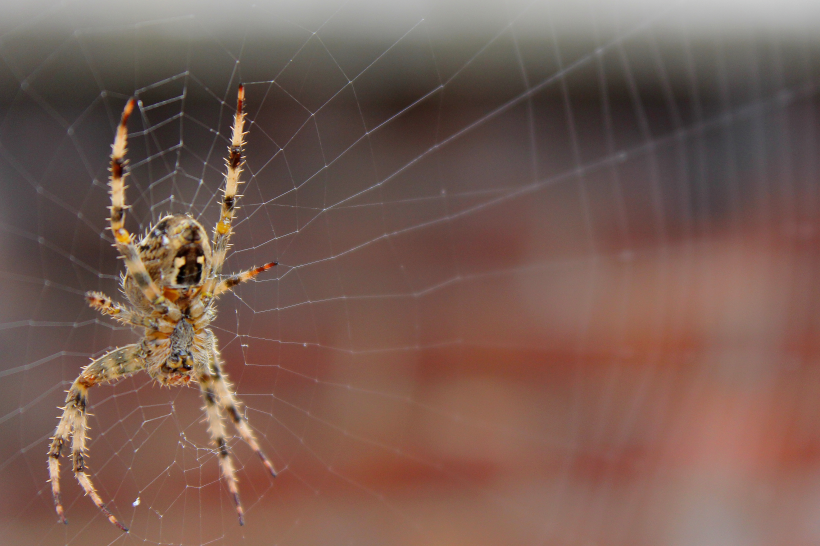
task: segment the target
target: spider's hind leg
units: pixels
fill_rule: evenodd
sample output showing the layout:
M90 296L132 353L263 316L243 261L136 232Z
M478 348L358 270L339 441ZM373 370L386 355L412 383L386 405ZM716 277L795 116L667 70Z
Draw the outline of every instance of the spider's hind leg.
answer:
M202 375L199 380L200 386L204 399L209 431L213 442L217 446L220 466L222 470L223 477L234 502L240 526L244 524L244 512L239 498L237 482L232 460L227 446L224 422L217 402L217 398L214 388L214 377L209 375Z
M140 352L140 346L135 344L126 346L112 351L88 365L74 382L68 392L63 413L52 440L48 454L49 458L49 474L56 511L62 523L66 523L64 509L62 505L59 478L59 459L63 446L67 445L71 439L73 467L75 476L86 494L111 522L124 532L128 531L105 506L94 488L90 478L85 472L84 456L87 437L87 397L88 389L97 384L115 380L138 371L144 367L144 361Z
M244 511L239 500L238 487L232 460L227 445L225 427L222 410L227 412L243 439L260 458L272 476L276 477L276 471L266 456L261 450L250 428L238 408L238 404L221 369L221 363L214 334L209 330L205 330L206 335L205 348L209 351L208 362L208 368L199 378L199 382L205 402L205 408L211 437L218 450L219 461L226 484L235 504L240 525L244 525Z
M208 330L210 350L211 350L210 361L211 372L213 376L214 388L219 404L229 415L242 438L260 459L273 478L277 473L271 462L259 446L254 434L247 420L239 410L240 404L233 392L227 376L223 370L221 357L216 343L216 339L212 332Z
M260 447L246 419L239 410L239 405L236 398L231 391L230 385L224 375L220 375L215 378L215 388L220 404L225 410L231 418L237 430L240 434L242 438L260 459L272 477L276 477L277 473L272 464Z

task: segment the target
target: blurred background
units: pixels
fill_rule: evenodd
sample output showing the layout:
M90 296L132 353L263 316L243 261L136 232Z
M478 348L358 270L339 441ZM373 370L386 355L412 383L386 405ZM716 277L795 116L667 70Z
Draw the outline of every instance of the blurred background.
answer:
M700 545L810 544L820 541L820 371L817 316L820 5L809 1L751 2L416 2L82 2L41 0L0 5L0 534L9 545L95 544ZM129 229L139 234L168 212L193 214L209 228L216 222L232 112L239 82L246 82L249 126L244 190L228 272L278 259L280 266L221 300L215 328L230 375L263 448L281 472L274 481L238 437L231 440L247 521L240 528L207 434L198 389L161 389L142 374L92 390L88 467L103 499L132 532L122 536L82 494L64 458L62 480L69 526L58 525L47 480L46 449L68 387L89 360L139 336L96 314L83 302L87 289L117 296L122 267L107 231L107 162L116 123L129 95L140 100L130 128Z

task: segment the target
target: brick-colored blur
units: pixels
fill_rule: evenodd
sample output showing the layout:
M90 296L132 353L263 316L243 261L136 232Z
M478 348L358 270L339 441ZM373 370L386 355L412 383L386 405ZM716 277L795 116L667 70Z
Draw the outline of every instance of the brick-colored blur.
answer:
M818 41L803 34L693 28L672 10L613 27L590 11L587 30L533 29L525 7L471 37L449 35L435 16L387 24L384 35L358 39L342 31L355 9L344 5L337 14L286 22L292 34L277 41L255 27L238 37L204 17L170 18L114 35L112 22L78 34L55 23L47 40L36 33L40 19L3 36L0 51L0 211L0 541L4 544L188 544L603 545L814 544L820 538L820 377L818 334ZM161 389L141 375L91 390L89 471L108 508L132 530L126 539L83 496L64 458L61 478L69 526L58 526L47 481L46 450L67 386L90 359L138 337L88 309L81 294L96 289L115 297L121 266L107 232L106 160L119 111L136 88L140 102L131 121L128 229L138 233L167 211L194 213L210 228L215 222L235 89L244 80L248 105L247 167L229 272L276 260L280 265L222 300L214 327L247 416L280 474L274 481L238 437L231 441L247 523L240 529L207 434L197 389ZM44 17L65 18L71 7L56 7Z

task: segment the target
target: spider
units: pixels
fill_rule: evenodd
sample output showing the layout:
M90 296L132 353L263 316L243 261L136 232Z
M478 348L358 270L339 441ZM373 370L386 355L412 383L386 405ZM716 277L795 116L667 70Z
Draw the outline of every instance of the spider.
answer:
M242 438L259 457L272 476L277 476L274 467L260 448L225 375L215 335L208 327L214 318L216 300L236 286L275 266L274 262L223 278L221 274L229 245L243 161L244 131L244 88L240 84L229 149L226 179L220 218L213 232L213 251L204 227L192 216L176 214L163 217L137 244L125 227L124 169L127 138L127 122L135 103L132 97L125 106L112 148L110 171L110 227L115 239L114 245L125 260L127 272L121 277L121 288L131 305L123 305L98 292L88 292L85 297L91 307L125 324L144 329L144 335L140 342L118 348L93 361L83 369L68 391L62 415L51 442L48 457L49 474L56 511L60 522L67 523L61 500L59 478L59 456L70 439L74 474L85 493L111 522L124 532L129 531L107 508L93 486L84 461L87 437L88 390L92 386L117 380L143 370L155 381L168 386L198 383L204 399L209 431L217 450L223 478L233 499L240 525L244 525L244 513L239 498L235 473L226 442L223 412L227 413Z

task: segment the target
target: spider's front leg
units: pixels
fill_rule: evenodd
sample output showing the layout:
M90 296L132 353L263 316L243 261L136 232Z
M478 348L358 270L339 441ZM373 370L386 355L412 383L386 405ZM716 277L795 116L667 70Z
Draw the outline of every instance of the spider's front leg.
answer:
M133 279L145 297L156 309L160 309L173 320L179 320L181 314L178 308L166 300L158 286L150 276L128 231L125 227L125 212L127 208L125 201L125 189L124 180L126 175L125 168L126 163L125 156L127 149L127 122L133 110L135 102L132 97L127 103L123 111L121 119L112 148L109 183L111 199L110 216L110 228L115 240L115 246L124 259L129 276Z
M278 265L276 261L231 276L221 281L220 277L226 258L232 232L232 221L235 216L238 186L242 183L239 179L242 172L242 167L244 163L243 152L245 134L244 129L245 114L244 110L245 100L244 86L240 84L238 89L237 106L231 136L231 143L228 149L229 153L226 162L227 169L220 218L214 230L213 253L213 260L209 279L205 284L204 293L208 299L217 297L221 294L229 291L237 285L255 278L260 273Z
M61 500L61 494L59 480L59 459L62 449L71 438L73 469L76 478L85 492L109 520L124 532L128 531L105 506L94 488L89 476L85 472L84 456L87 437L87 390L94 385L116 380L141 370L145 365L140 346L135 344L126 346L115 350L94 361L85 368L69 389L62 415L49 449L49 474L56 511L62 523L67 523Z
M232 128L231 144L226 162L227 168L225 186L221 209L220 218L214 230L213 258L211 276L205 290L206 294L213 294L225 261L232 231L232 222L235 213L238 185L242 183L239 179L242 171L244 138L244 122L245 118L244 107L244 88L241 84L238 89L237 107Z

